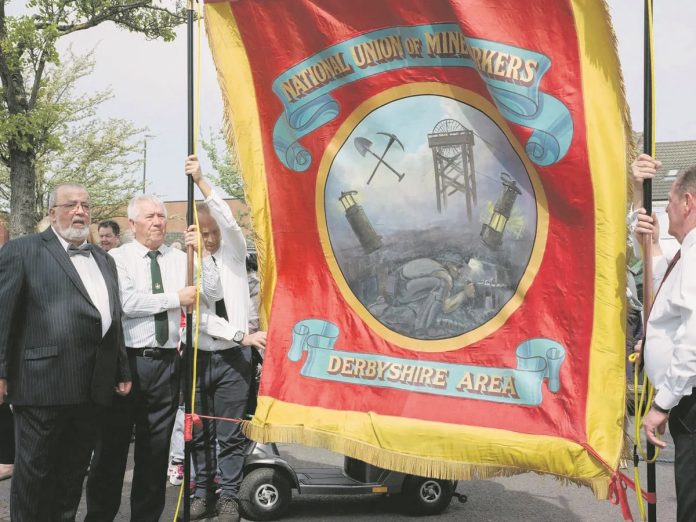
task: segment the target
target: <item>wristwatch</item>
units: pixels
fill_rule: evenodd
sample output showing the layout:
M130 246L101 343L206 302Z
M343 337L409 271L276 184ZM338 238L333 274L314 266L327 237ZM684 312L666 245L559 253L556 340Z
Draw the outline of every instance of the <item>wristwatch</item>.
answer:
M233 339L233 341L237 343L237 344L241 344L245 336L245 333L242 331L238 331L234 334Z
M670 410L669 409L665 409L661 407L654 401L652 403L652 408L661 413L665 414L669 414L670 412Z

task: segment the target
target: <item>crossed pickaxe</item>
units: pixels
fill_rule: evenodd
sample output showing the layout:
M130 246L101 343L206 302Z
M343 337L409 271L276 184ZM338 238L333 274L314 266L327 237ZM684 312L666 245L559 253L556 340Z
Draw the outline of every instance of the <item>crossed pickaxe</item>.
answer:
M354 143L359 153L360 153L364 158L367 152L379 160L378 161L369 178L367 184L369 185L380 165L383 164L393 172L394 172L399 179L399 183L405 176L405 174L399 173L383 159L394 142L395 142L404 150L403 144L399 140L396 135L383 132L377 132L377 134L381 134L389 137L389 141L381 156L379 156L372 151L370 147L374 144L369 139L362 137L356 137Z

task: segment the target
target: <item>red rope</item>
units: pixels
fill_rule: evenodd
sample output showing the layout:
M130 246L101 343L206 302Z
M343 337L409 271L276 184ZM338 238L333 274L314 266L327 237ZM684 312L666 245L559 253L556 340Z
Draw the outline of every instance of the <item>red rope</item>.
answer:
M591 447L587 444L583 442L582 446L597 460L612 472L611 480L609 486L609 499L612 504L617 505L621 507L624 520L633 521L633 519L626 492L628 487L637 493L635 483L626 475L617 469L615 470ZM649 504L656 504L656 497L655 493L650 493L641 489L640 494Z
M191 414L185 414L184 421L184 442L188 442L192 440L193 418Z
M244 419L219 417L195 414L193 414L185 414L184 421L184 440L188 441L192 440L192 436L193 426L200 429L202 426L202 419L218 420L241 423Z

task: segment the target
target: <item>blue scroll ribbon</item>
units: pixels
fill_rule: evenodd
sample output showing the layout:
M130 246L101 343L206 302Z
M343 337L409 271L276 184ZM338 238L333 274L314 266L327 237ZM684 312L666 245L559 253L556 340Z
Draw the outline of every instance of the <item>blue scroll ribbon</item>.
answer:
M434 24L405 27L395 27L371 32L331 46L297 64L275 79L272 88L283 104L284 111L274 126L273 142L276 153L283 164L294 171L301 172L309 168L312 160L310 152L298 142L301 138L334 119L340 112L339 103L329 94L336 88L381 73L405 68L424 67L470 67L478 70L472 58L459 55L448 56L430 55L426 53L426 34L461 32L458 24ZM490 52L506 53L536 63L532 82L506 81L492 77L479 70L480 75L502 115L511 122L534 130L525 146L526 153L533 162L541 166L551 165L561 160L569 148L573 133L573 123L568 108L556 98L539 90L540 81L551 66L550 58L540 53L483 39L465 38L470 46ZM407 40L421 40L423 54L415 57L404 51L403 57L360 69L350 50L361 44L389 37L398 37L405 51ZM331 57L340 57L348 72L317 87L301 98L291 99L282 87L304 71Z
M565 358L565 349L558 342L544 338L535 338L524 341L516 349L517 367L513 369L484 367L390 357L367 353L338 351L334 348L340 332L336 324L320 319L308 319L297 322L293 329L291 346L288 355L290 361L299 362L306 351L307 356L300 372L302 376L332 381L470 399L535 406L542 403L542 384L546 380L549 391L556 394L560 389L560 369Z

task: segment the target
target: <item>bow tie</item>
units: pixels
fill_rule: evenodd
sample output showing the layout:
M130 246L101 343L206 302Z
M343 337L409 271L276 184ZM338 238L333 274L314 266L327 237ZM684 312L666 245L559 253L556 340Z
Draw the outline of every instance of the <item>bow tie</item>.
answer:
M67 252L70 257L77 255L81 255L87 257L89 257L92 251L92 244L84 244L79 247L77 247L71 244L67 247Z

